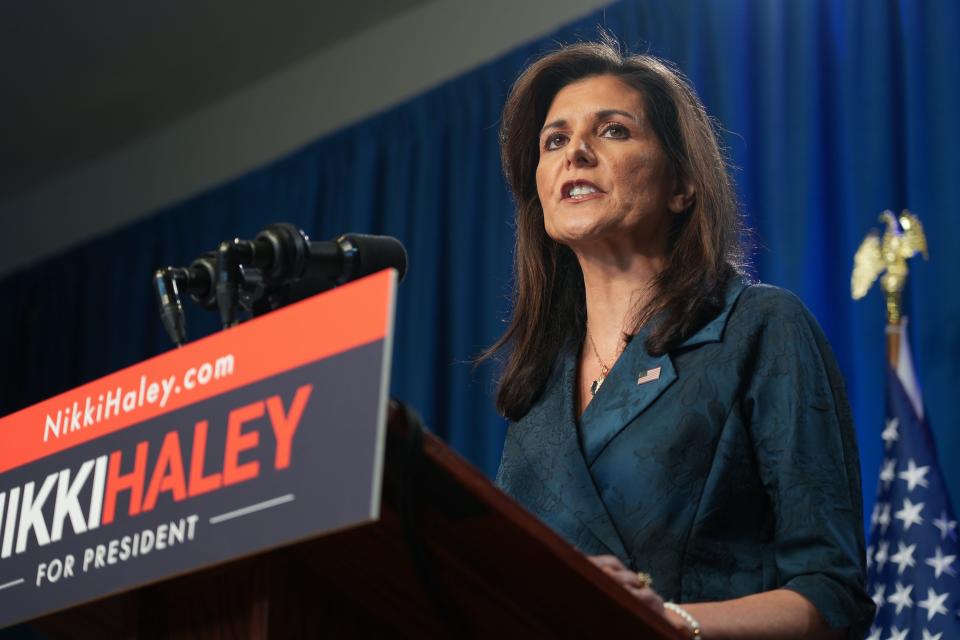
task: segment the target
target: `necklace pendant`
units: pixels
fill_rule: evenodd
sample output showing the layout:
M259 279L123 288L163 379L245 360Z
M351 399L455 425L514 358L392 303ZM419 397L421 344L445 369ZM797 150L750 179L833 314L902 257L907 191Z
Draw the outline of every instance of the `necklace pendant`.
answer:
M590 388L591 396L594 397L603 383L606 376L602 375L593 381Z

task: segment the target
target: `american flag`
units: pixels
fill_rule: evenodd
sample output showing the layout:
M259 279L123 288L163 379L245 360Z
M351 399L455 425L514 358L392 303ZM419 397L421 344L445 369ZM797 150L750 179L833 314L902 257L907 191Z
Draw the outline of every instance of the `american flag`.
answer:
M867 549L868 590L877 606L877 614L866 640L960 640L960 577L958 571L960 552L957 524L940 471L931 434L925 419L923 405L903 330L897 371L889 370L886 423L883 432L884 460L881 466L876 502L871 517L870 542Z
M646 384L646 383L658 380L660 376L661 372L661 367L658 366L652 369L640 372L637 382L638 385Z

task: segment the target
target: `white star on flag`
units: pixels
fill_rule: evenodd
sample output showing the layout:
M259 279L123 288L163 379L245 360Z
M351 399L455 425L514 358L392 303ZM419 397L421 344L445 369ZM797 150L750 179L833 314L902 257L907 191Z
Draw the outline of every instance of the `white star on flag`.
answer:
M916 504L912 503L909 498L904 498L902 509L894 514L896 518L903 521L904 531L907 531L914 524L923 524L923 519L919 514L925 504L921 502Z
M881 437L885 444L885 448L889 449L895 441L897 441L899 437L898 431L899 423L899 419L895 417L887 420L886 423L886 427L881 434Z
M926 629L922 630L923 635L922 640L941 640L942 632L935 635L930 634Z
M935 578L940 578L941 574L945 572L949 575L954 576L955 572L951 565L956 558L956 555L944 555L940 547L936 546L934 557L926 559L925 563L933 568L935 573Z
M896 613L898 616L904 607L912 607L913 601L910 595L914 585L903 586L898 580L895 585L896 593L887 598L888 604L896 604Z
M880 526L882 534L885 534L888 527L891 522L891 506L889 503L885 503L878 519L878 523Z
M928 622L932 620L935 615L940 614L947 615L947 610L944 603L949 595L948 591L938 595L932 588L928 588L927 600L918 601L917 605L922 608L927 609Z
M878 609L885 603L884 595L886 584L879 584L876 588L872 597L872 599Z
M917 467L914 459L908 460L908 469L897 474L899 478L907 481L908 491L912 492L918 485L927 489L929 484L925 476L930 471L930 466Z
M916 544L905 546L903 542L897 541L898 549L897 553L890 557L890 560L898 566L898 574L902 574L907 566L912 567L916 565L913 555L917 545ZM892 597L887 599L892 601Z
M881 633L883 628L876 626L872 626L870 630L870 635L864 640L880 640Z
M885 459L879 477L884 489L888 488L895 478L895 473L896 459Z
M889 543L887 540L881 540L878 545L878 549L874 557L878 570L882 571L883 566L885 565L888 559Z
M885 640L906 640L907 635L909 631L909 628L901 631L894 625L891 629L891 635Z
M942 511L941 517L933 520L934 525L941 533L941 539L944 540L949 536L952 540L956 537L955 530L957 526L957 521L953 521L948 519L945 511Z

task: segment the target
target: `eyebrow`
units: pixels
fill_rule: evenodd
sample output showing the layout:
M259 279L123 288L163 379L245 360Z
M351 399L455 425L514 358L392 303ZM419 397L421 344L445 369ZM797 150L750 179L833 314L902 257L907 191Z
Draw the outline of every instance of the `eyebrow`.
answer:
M615 115L623 116L639 124L639 119L637 115L629 112L617 109L606 109L598 111L594 115L595 120L601 120L610 116ZM561 128L567 125L566 119L559 119L552 122L545 124L538 134L541 136L549 129Z

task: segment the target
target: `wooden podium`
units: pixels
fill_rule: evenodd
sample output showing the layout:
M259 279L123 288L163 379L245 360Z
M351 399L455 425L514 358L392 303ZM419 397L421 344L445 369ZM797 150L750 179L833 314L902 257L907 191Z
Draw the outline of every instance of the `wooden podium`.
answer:
M681 635L501 491L439 440L425 432L403 407L391 404L381 520L147 586L28 622L50 638L207 638L382 637L440 638L524 637L529 638L614 636L682 639Z

